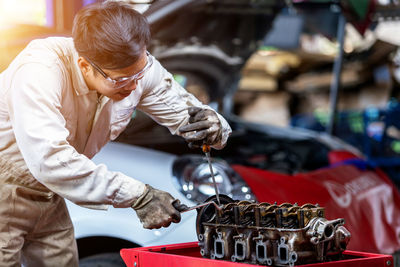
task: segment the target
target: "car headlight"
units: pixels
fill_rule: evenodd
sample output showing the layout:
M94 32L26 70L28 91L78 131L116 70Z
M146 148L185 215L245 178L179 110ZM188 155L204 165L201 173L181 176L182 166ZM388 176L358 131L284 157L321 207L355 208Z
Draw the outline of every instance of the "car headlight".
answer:
M178 190L186 196L190 200L199 203L204 202L209 197L215 194L214 186L212 180L210 169L206 158L198 155L186 155L177 158L173 164L173 171L174 183ZM236 200L256 200L256 198L249 187L241 177L223 160L213 158L211 161L215 178L219 193L224 194Z

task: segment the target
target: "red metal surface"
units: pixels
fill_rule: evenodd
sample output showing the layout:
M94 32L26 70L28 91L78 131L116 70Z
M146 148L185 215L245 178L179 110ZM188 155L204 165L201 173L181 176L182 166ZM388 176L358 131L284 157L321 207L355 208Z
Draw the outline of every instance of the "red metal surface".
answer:
M145 247L121 250L121 255L128 267L253 267L257 265L230 262L228 261L206 259L201 257L197 242L190 242L192 243L187 243L150 247ZM393 266L393 256L351 251L344 251L345 259L340 261L321 263L302 265L298 265L296 266L317 267L388 267Z
M330 164L336 164L342 162L346 160L355 159L360 159L358 156L348 151L342 150L344 151L333 151L329 152L328 157Z
M400 196L398 191L384 173L379 170L361 170L351 165L342 165L294 175L285 175L253 168L237 165L233 167L244 179L257 197L259 202L280 203L285 202L303 204L307 203L318 204L326 208L326 215L328 219L345 218L345 226L350 232L352 236L347 249L374 253L391 254L400 249Z

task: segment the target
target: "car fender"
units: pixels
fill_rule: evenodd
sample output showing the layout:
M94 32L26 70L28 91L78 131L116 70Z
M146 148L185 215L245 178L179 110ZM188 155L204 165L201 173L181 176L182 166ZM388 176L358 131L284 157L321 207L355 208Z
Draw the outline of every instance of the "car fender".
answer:
M115 208L110 206L107 211L90 209L79 206L67 200L67 205L75 230L75 235L77 239L88 237L95 237L104 236L117 238L129 241L138 245L170 243L178 241L186 242L195 240L195 222L196 212L189 212L183 216L180 224L173 224L169 227L151 231L143 228L133 209L129 208ZM186 205L191 206L196 203L190 201L178 190L172 179L172 164L176 157L171 154L125 144L114 142L109 142L92 160L98 164L106 164L110 171L119 171L129 176L161 190L166 191ZM169 235L170 232L181 233L194 233L191 235Z
M106 211L89 209L81 207L67 200L67 206L69 210L74 227L76 239L91 237L99 237L104 236L116 238L131 242L140 246L144 246L154 244L173 243L177 241L182 242L187 242L196 240L195 228L196 212L189 212L183 215L180 224L171 224L171 227L152 230L144 229L141 224L134 211L128 208L124 209L111 207ZM185 233L185 235L176 235L170 233Z

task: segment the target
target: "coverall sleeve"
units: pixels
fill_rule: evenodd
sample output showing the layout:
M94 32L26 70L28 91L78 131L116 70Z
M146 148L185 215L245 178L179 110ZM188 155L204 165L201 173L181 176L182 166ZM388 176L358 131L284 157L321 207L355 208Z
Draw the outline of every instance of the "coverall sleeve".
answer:
M69 132L65 126L66 122L61 112L62 97L66 78L61 69L53 66L49 66L38 63L29 63L22 66L15 74L12 85L6 95L10 118L18 147L32 175L40 182L55 193L80 205L88 206L99 209L105 209L110 205L117 207L130 207L143 191L144 184L121 173L109 171L104 164L97 165L84 155L77 152L73 146L68 143L67 139Z
M172 134L180 135L178 129L182 126L188 124L189 115L188 112L188 108L194 106L200 107L213 110L212 108L203 104L196 98L176 82L171 74L155 59L153 66L145 76L142 86L144 86L144 91L140 102L137 108L150 116L159 124L168 128ZM217 114L222 126L222 137L220 141L212 146L214 149L222 149L226 144L228 138L231 133L231 129L229 125L221 115L217 113Z

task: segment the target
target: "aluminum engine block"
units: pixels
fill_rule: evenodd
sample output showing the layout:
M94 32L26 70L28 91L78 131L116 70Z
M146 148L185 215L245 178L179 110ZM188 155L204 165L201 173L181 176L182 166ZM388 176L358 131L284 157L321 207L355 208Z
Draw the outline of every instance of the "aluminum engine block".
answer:
M212 205L206 206L198 211L196 228L198 237L201 255L207 258L273 266L293 266L299 264L337 260L341 258L342 253L346 248L351 236L349 232L344 226L344 219L326 220L325 215L325 209L317 205L307 204L300 206L296 204L283 203L279 205L266 203L254 203L246 201L234 201L226 196L220 195L222 205L217 208Z

